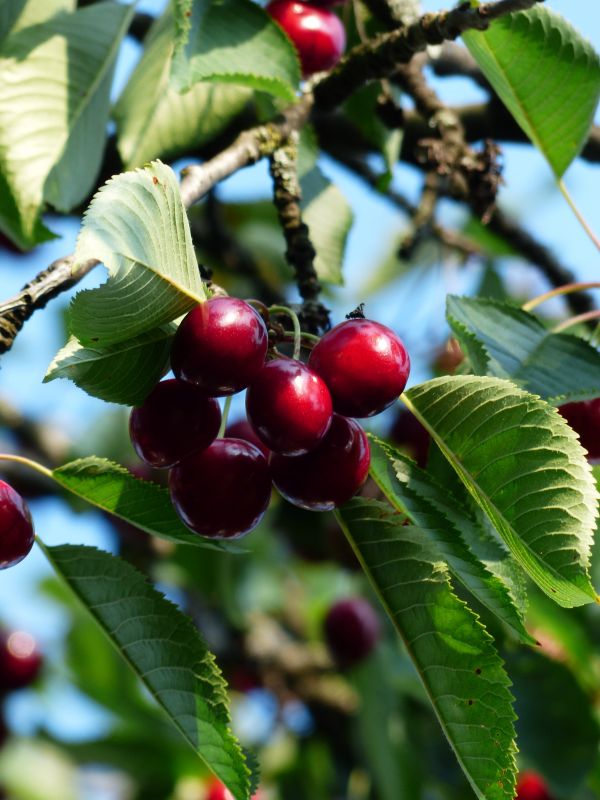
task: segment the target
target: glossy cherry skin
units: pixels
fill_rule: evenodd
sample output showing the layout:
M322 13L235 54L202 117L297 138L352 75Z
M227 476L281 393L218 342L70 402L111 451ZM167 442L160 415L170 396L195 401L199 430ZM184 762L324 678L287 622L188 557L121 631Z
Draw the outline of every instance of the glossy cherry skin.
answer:
M159 382L141 406L131 410L129 430L131 441L137 454L147 464L158 469L169 468L190 455L209 446L218 434L221 420L221 412L217 400L206 396L204 391L195 386L176 379Z
M568 403L557 408L572 428L579 436L581 444L588 452L588 459L593 460L600 459L600 397L592 400Z
M267 363L247 390L246 399L246 410L248 419L256 434L271 451L290 456L305 454L316 447L322 440L330 426L332 417L332 402L330 393L324 381L303 363L290 358L280 358Z
M266 10L270 15L283 29L295 46L299 56L303 74L305 78L317 72L328 70L337 64L345 49L346 39L344 26L338 17L326 8L293 0L275 0L266 6Z
M258 437L250 424L246 419L239 419L227 426L225 433L225 438L238 438L249 442L257 447L268 460L270 451Z
M315 449L304 455L291 457L273 453L271 457L271 467L274 485L288 501L302 508L317 511L330 510L348 501L360 488L367 478L370 461L370 451L366 434L356 421L334 414L329 430L323 440Z
M380 625L378 616L369 602L361 597L351 597L339 601L332 606L325 617L324 626L325 637L330 650L340 665L348 666L358 663L367 657L374 648L380 637Z
M531 771L527 771L520 774L517 784L517 794L514 800L553 800L544 780L541 776Z
M40 672L43 660L33 637L29 634L22 631L0 633L0 694L27 687L34 682Z
M234 297L215 297L191 310L182 322L175 336L171 353L171 366L176 377L201 388L211 397L232 395L247 387L256 376L264 363L268 344L268 335L266 326L260 315L247 303Z
M173 505L185 524L196 533L209 538L227 539L240 538L258 525L268 507L271 494L271 477L267 460L257 447L243 439L216 439L211 446L181 462L171 470L169 484Z
M0 479L0 569L5 569L14 566L24 559L33 547L35 536L30 512L24 500L9 484Z
M322 338L312 350L308 365L324 379L331 392L335 412L349 417L369 417L379 413L392 404L404 390L410 371L410 360L402 340L389 328L379 323L365 319L351 319L337 325Z

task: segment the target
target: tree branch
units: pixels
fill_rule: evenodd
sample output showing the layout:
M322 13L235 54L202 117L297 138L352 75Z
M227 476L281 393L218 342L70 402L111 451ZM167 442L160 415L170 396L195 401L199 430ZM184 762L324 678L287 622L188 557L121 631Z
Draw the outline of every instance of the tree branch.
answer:
M467 30L486 30L493 21L503 15L530 8L544 0L501 0L495 3L486 3L472 8L468 1L449 11L423 15L417 22L380 35L375 38L353 48L339 63L332 72L315 86L314 91L316 104L320 110L332 109L340 104L364 84L392 75L399 65L408 63L416 53L423 51L429 45L440 44L446 40L454 40Z

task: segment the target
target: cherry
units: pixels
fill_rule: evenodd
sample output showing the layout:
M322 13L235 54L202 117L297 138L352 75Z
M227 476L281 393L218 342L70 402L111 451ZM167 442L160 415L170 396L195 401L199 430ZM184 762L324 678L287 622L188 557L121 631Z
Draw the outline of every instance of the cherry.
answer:
M171 470L169 482L171 498L176 510L186 525L200 535L211 538L238 538L249 532L258 525L268 506L271 493L271 482L268 462L258 448L243 439L216 439L210 447L185 459Z
M31 516L24 499L8 484L0 479L0 569L5 569L14 566L24 559L32 549L35 537Z
M324 379L331 392L334 409L337 413L352 417L368 417L379 413L392 404L402 392L406 384L410 369L410 359L402 341L390 328L370 320L357 318L348 320L337 325L318 342L311 352L308 365Z
M366 435L358 423L353 420L334 414L329 430L322 441L315 449L304 455L291 457L274 453L270 458L274 485L288 501L300 507L316 511L330 510L348 501L358 490L367 478L370 461L370 450Z
M231 297L215 297L191 310L184 319L175 336L171 353L171 366L176 377L200 387L211 397L231 395L247 387L264 364L268 343L268 335L265 323L256 311L245 301Z
M430 436L426 429L412 413L407 408L402 408L398 412L389 432L389 440L393 443L406 448L420 467L425 467L429 450Z
M249 422L258 436L271 451L290 456L301 455L315 448L324 437L331 423L332 415L332 403L329 391L324 381L303 363L290 358L279 358L266 364L248 389L246 396L246 410Z
M130 438L138 456L149 465L156 468L170 468L186 457L209 446L218 434L221 418L221 413L217 400L208 397L200 388L176 379L170 379L157 384L141 406L133 409L130 416Z
M304 78L318 72L331 69L339 60L345 48L346 39L344 26L338 17L330 10L306 3L293 0L272 0L265 9L270 15L283 29L295 46L299 56ZM320 5L329 5L332 3L321 3Z
M588 452L588 459L600 459L600 397L592 400L568 403L557 408L573 429L579 436L581 444Z
M380 625L378 616L370 603L362 597L351 597L339 601L332 606L326 616L324 623L325 638L332 653L341 666L348 666L358 663L368 656L374 648L380 636Z
M517 785L517 792L515 800L552 800L551 796L544 780L539 774L531 771L527 771L522 773L519 777Z
M233 797L224 785L217 779L213 779L209 785L206 800L233 800Z
M240 419L228 425L225 432L225 438L237 438L242 439L256 446L263 454L267 459L269 456L269 449L263 443L256 434L248 421L244 419Z
M33 683L40 671L43 659L36 645L35 639L28 633L21 631L0 633L0 692L7 692L26 687Z

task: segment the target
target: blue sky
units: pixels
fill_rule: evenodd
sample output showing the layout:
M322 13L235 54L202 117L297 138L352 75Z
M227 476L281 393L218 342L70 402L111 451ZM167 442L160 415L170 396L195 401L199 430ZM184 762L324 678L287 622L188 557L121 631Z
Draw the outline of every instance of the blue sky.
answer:
M69 299L64 296L30 319L12 351L1 359L0 394L31 415L38 415L76 437L84 433L106 409L105 404L90 398L65 380L42 386L41 382L48 364L63 341L62 314ZM599 257L552 182L551 172L540 155L527 145L505 146L505 182L500 198L504 207L520 218L523 224L557 252L558 257L582 279L599 278ZM462 291L476 276L449 262L435 265L421 284L409 278L369 304L369 314L396 328L413 352L419 353L446 335L443 314L445 294ZM405 223L395 209L326 158L321 167L343 191L355 212L355 223L348 242L345 268L346 287L339 292L334 311L340 315L361 300L357 290L370 266L377 263ZM33 631L50 652L50 662L58 658L62 619L35 590L36 583L49 571L41 554L35 550L21 565L0 575L0 620ZM48 701L42 707L26 692L15 698L10 707L12 721L19 730L28 731L46 713L58 732L67 736L93 734L104 719L57 677ZM106 548L112 547L109 525L93 511L75 515L59 501L50 499L31 503L38 531L47 543L82 542ZM49 225L62 238L38 248L31 255L17 258L0 253L0 284L2 300L17 291L21 285L54 259L73 250L78 224L76 220L48 218ZM578 205L594 229L600 233L598 194L598 167L578 160L570 167L565 180ZM600 6L587 0L550 0L547 5L562 13L600 48ZM225 182L220 190L223 200L250 199L269 196L269 181L265 165L260 163ZM477 101L482 95L462 79L435 81L442 96L449 102ZM140 51L136 44L127 43L117 69L115 96L124 84ZM403 192L417 200L421 177L408 167L399 167L394 181ZM513 279L535 294L543 288L534 271L519 265L506 265ZM413 382L428 377L423 365L414 359ZM427 1L423 4L427 11L451 7L452 3ZM96 272L77 288L95 285L104 278ZM164 3L141 2L139 8L153 10ZM447 212L444 219L452 219L456 212Z

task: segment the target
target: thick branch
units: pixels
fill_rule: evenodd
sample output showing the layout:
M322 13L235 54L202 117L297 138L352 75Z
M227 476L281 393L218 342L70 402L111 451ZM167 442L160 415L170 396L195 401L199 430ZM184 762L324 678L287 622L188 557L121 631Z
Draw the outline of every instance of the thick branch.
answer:
M400 64L407 64L416 53L423 51L429 45L440 44L446 40L453 41L467 30L486 30L492 21L503 15L530 8L544 0L501 0L495 3L486 3L473 8L466 2L447 12L423 15L417 22L381 35L353 48L330 74L314 87L315 101L321 111L336 107L366 83L392 75Z

